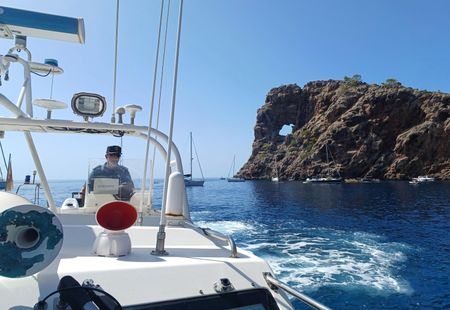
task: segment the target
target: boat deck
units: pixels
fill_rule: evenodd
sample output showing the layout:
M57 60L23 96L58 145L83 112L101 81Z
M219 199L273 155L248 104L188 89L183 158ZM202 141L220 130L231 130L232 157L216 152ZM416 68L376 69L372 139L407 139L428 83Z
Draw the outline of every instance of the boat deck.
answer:
M250 289L256 287L267 287L262 272L271 272L269 266L261 259L249 252L238 249L238 258L230 258L231 252L225 241L216 240L204 235L202 231L188 227L167 227L165 244L168 255L160 256L150 255L155 248L158 227L135 226L127 229L132 243L132 250L130 254L122 257L105 257L93 255L92 247L97 235L104 230L97 225L64 225L64 242L61 250L55 261L42 271L31 277L16 279L3 279L4 289L10 291L11 297L10 303L11 307L18 304L31 307L36 303L35 296L42 298L56 289L60 278L66 275L71 275L80 283L87 279L91 279L118 300L123 306L196 296L215 294L214 285L222 278L228 278L236 290ZM274 292L274 297L283 303L281 296Z

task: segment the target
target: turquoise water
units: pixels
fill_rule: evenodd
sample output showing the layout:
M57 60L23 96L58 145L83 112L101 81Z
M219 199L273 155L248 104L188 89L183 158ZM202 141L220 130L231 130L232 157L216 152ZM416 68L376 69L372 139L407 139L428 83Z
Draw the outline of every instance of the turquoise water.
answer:
M220 180L207 180L204 187L187 188L192 217L196 223L232 235L240 247L250 250L267 260L278 277L298 290L308 294L334 309L450 309L450 182L441 182L413 185L403 182L383 182L376 184L304 184L300 182L282 182L278 183L259 181L240 183L230 183ZM79 181L50 182L58 205L68 196L63 193L78 191L83 182ZM162 181L155 187L156 205L161 205ZM305 309L299 303L295 302L295 307Z

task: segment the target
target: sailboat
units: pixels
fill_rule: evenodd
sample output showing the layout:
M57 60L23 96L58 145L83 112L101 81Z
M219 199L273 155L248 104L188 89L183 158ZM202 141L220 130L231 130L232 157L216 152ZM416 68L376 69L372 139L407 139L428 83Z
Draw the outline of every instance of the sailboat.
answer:
M17 105L5 95L0 94L0 111L8 111L7 115L0 114L0 126L3 131L23 133L45 194L46 206L35 205L25 198L9 192L0 192L0 216L3 228L0 244L0 297L0 309L188 309L294 309L287 293L317 309L329 309L313 299L295 290L277 279L266 261L250 252L237 247L233 238L208 228L199 227L192 221L185 188L181 155L173 140L174 117L170 119L168 135L151 126L151 117L148 125L138 125L133 122L137 107L129 107L130 123L94 120L106 111L106 101L103 95L81 92L72 95L72 107L76 119L51 119L51 109L62 108L60 103L50 100L40 101L38 106L46 105L47 119L33 117L32 93L31 67L37 73L64 72L56 63L37 63L31 61L32 53L25 44L34 36L83 44L85 33L83 19L27 11L0 6L2 29L7 37L15 36L15 45L0 57L0 76L11 66L24 69L23 78L16 83L24 86L18 93ZM64 203L57 206L32 133L89 136L90 138L109 137L119 134L121 138L143 138L147 143L144 161L141 188L125 200L117 198L118 180L110 178L93 179L93 189L86 187L84 206L80 206L68 191ZM145 189L149 145L154 146L164 160L165 175L162 199L155 202L150 190ZM177 66L180 47L180 30L176 42L174 77L171 110L175 109ZM178 29L181 28L183 0L179 5ZM127 110L117 110L120 117ZM23 54L10 54L19 49ZM163 1L160 19L163 20ZM72 176L68 170L66 180ZM119 14L117 10L116 26Z
M234 177L235 173L235 158L236 156L234 155L232 163L232 167L231 165L227 180L229 182L244 182L245 180L245 179L237 177Z
M192 146L193 146L192 132L190 132L190 172L189 174L185 174L184 183L185 181L185 186L189 187L196 186L203 186L204 184L204 178L196 150L195 148L195 154L198 161L199 166L201 174L202 174L202 179L200 180L193 179L192 173L193 171L193 164L192 166L193 158Z
M274 182L279 182L279 175L278 166L276 166L276 170L274 171L276 171L276 175L271 178L271 181Z
M343 182L338 170L339 177L335 177L331 175L330 171L329 172L328 170L328 174L324 176L313 176L315 177L308 178L303 182L306 183L338 183ZM329 152L328 144L325 144L326 158L327 166L329 170L330 170L330 165L335 164L334 159L330 151ZM331 157L331 161L330 162L329 157Z

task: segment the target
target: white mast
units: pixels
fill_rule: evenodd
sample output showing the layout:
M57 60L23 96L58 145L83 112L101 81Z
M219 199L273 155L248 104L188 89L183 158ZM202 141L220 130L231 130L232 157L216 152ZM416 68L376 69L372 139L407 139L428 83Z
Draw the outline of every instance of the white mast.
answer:
M232 176L233 178L235 174L235 156L234 154L233 161Z

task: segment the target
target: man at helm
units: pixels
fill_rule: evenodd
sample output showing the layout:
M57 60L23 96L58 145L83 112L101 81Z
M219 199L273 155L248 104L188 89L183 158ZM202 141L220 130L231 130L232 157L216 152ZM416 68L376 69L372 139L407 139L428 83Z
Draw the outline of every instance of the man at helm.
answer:
M118 198L124 200L129 200L133 193L134 188L134 184L132 180L129 172L127 168L123 166L118 163L120 158L122 154L120 146L115 145L111 146L108 146L105 154L106 162L102 165L100 165L94 168L89 176L88 185L91 192L96 178L114 178L119 179L119 189Z

